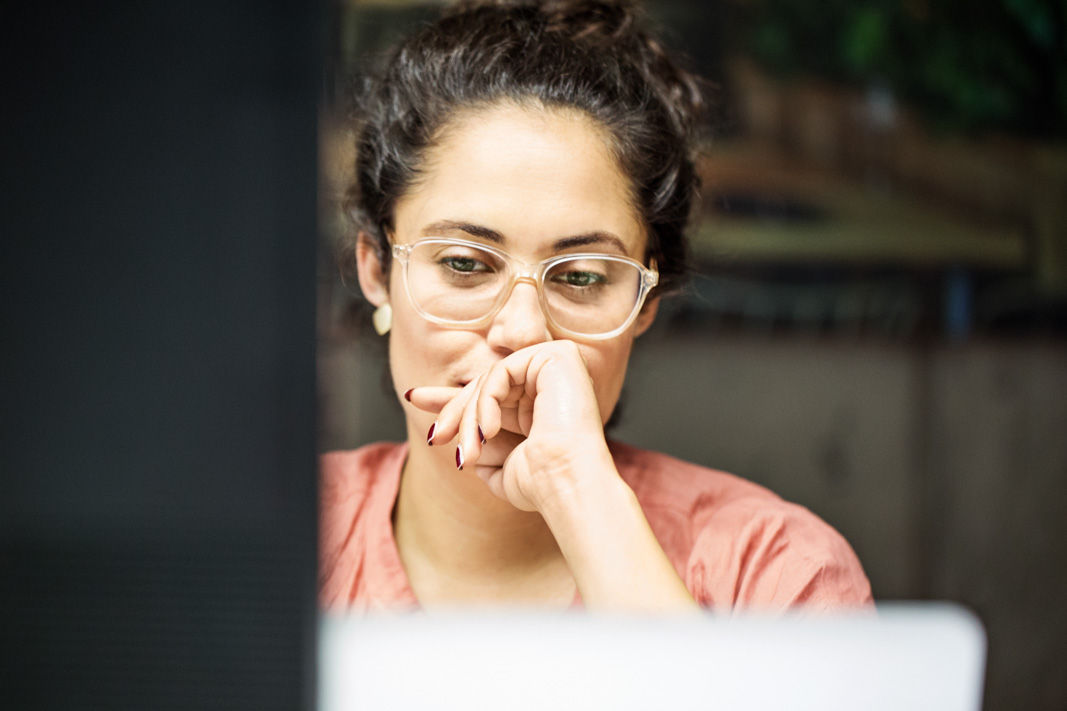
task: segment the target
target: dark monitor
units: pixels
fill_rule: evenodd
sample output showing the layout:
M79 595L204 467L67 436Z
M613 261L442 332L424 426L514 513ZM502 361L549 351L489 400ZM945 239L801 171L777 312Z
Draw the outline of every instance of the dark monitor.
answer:
M273 709L311 708L314 703L315 543L314 321L316 233L316 124L321 75L319 6L306 0L247 1L150 3L22 2L4 10L2 156L0 339L3 343L0 395L0 706L13 709Z

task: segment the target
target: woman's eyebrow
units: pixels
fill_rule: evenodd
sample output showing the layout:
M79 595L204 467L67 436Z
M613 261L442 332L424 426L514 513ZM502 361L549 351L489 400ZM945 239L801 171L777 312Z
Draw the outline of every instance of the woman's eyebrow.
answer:
M464 233L500 244L505 242L503 235L496 231L486 227L460 221L442 220L426 226L422 231L423 235L440 235L447 233L460 231Z
M425 236L443 235L449 233L460 232L499 244L503 244L507 241L501 233L493 229L472 223L454 220L440 220L423 228L421 233ZM612 233L600 231L593 231L588 233L560 238L553 243L553 251L561 251L572 248L594 244L606 244L614 247L623 254L628 254L625 244L621 239Z
M579 235L562 238L556 241L553 245L554 251L560 251L571 248L593 244L608 244L614 247L623 254L628 254L625 245L621 239L613 234L605 232L596 231Z

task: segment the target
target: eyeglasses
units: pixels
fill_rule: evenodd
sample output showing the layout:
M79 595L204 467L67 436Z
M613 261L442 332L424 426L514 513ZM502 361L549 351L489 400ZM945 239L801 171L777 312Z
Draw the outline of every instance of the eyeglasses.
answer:
M402 266L405 287L416 312L433 323L462 328L478 327L489 321L503 306L517 281L522 280L536 285L542 310L548 323L559 333L586 340L602 340L617 336L632 324L650 291L659 281L654 261L650 269L627 257L596 253L566 254L549 258L535 264L522 263L503 251L483 244L459 239L429 238L409 244L394 244L392 254Z

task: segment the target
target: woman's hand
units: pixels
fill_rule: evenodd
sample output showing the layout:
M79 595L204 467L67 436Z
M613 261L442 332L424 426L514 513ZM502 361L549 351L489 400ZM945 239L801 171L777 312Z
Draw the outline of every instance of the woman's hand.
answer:
M577 488L605 483L605 478L618 477L605 441L599 405L586 365L576 344L566 339L542 343L513 352L461 389L426 387L412 389L409 399L415 406L438 414L430 444L439 445L456 439L456 466L473 469L494 494L525 511L541 511L576 493Z
M618 474L604 438L602 420L592 381L576 344L562 340L542 343L513 352L463 388L418 387L407 393L413 405L438 414L430 439L435 446L457 439L456 466L472 467L493 492L520 509L543 515L565 558L587 608L673 612L698 609L649 526L635 495Z

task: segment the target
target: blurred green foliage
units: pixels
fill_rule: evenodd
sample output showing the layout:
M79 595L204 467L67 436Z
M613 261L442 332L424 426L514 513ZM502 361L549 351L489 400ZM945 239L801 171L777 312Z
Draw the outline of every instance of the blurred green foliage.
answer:
M853 84L887 86L942 130L970 132L993 130L1053 139L1067 138L1067 0L741 0L733 0L734 9L744 24L739 50L751 55L776 76L810 75Z

